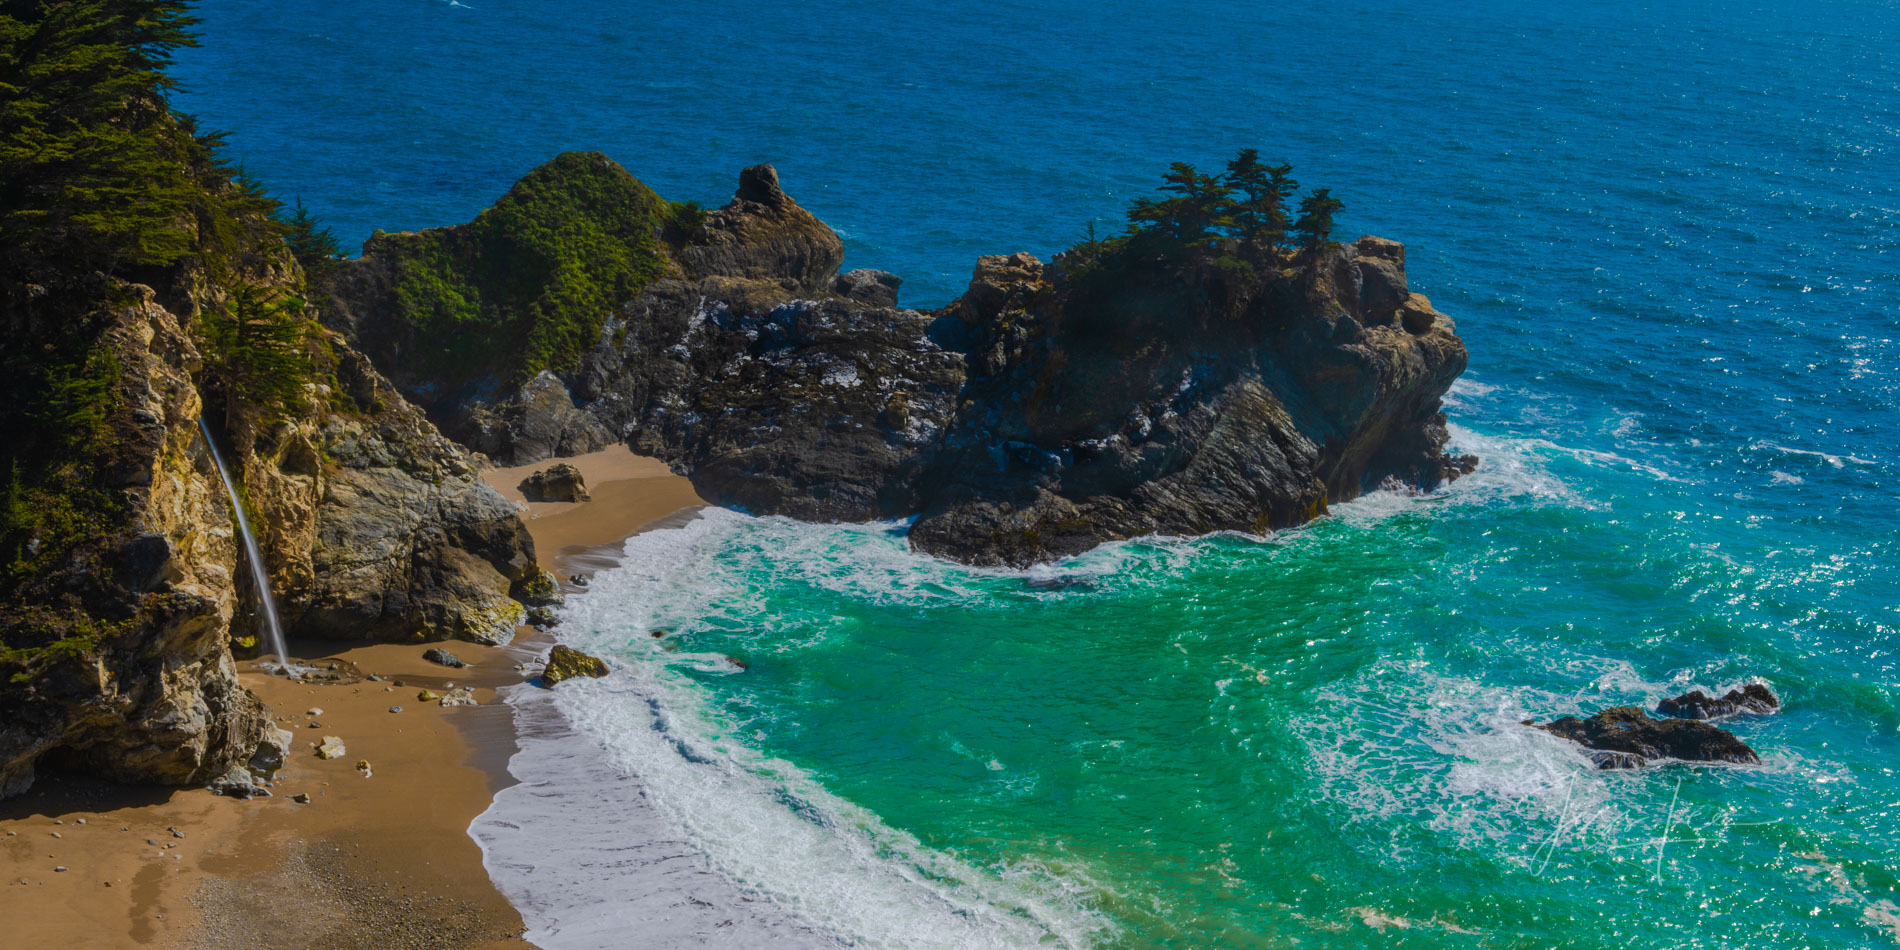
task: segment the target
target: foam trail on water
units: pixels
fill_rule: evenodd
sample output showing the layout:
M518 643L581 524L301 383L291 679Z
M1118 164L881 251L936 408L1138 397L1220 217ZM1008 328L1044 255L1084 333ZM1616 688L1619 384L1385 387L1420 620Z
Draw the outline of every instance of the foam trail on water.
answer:
M246 552L249 569L259 596L262 629L284 672L294 678L295 674L272 594L268 577L258 545L248 523L247 515L230 475L207 425L201 416L200 427L224 486L233 511L233 518Z
M528 784L508 790L473 828L497 882L530 920L532 939L551 950L580 950L623 945L630 921L642 921L645 947L698 945L676 920L718 905L716 918L737 921L721 932L721 946L935 948L1087 947L1107 926L1087 905L1088 882L1036 866L978 867L931 847L830 791L795 765L755 751L710 709L693 675L731 670L719 656L666 652L648 634L653 629L691 630L697 625L763 627L761 649L795 649L770 631L770 617L752 615L751 584L792 584L909 604L959 597L992 578L909 553L889 526L810 525L712 510L689 524L629 538L621 566L601 574L564 609L563 640L614 659L615 676L511 696L518 712L531 713L512 770ZM558 846L522 830L583 826L587 831ZM601 816L576 826L577 812Z

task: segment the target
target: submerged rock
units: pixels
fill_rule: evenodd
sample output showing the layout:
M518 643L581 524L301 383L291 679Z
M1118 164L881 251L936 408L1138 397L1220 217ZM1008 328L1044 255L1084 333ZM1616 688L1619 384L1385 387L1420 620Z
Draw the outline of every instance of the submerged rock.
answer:
M599 677L607 676L610 671L604 660L586 654L566 646L557 644L551 650L540 678L544 686L552 686L564 680L578 676Z
M1757 754L1733 734L1702 721L1687 719L1655 719L1637 707L1614 707L1600 711L1587 719L1565 716L1546 724L1527 723L1551 734L1575 742L1592 751L1591 758L1599 769L1638 768L1655 759L1752 764L1759 762Z
M439 665L451 668L462 668L467 664L454 654L441 648L431 648L424 651L423 659Z
M517 486L530 502L585 502L591 500L591 495L586 489L581 471L570 463L560 463L532 474Z
M1742 714L1767 715L1777 712L1781 701L1770 688L1761 683L1750 683L1740 688L1732 689L1718 699L1696 689L1679 696L1662 700L1658 705L1657 712L1667 716L1703 720L1720 719Z

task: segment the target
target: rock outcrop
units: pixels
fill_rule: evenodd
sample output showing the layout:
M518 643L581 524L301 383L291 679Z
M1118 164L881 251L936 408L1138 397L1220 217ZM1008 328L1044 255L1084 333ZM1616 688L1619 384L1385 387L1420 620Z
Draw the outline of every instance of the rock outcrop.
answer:
M1742 764L1759 763L1757 754L1733 734L1702 721L1690 719L1655 719L1637 707L1612 707L1583 720L1568 715L1545 724L1533 724L1537 728L1590 749L1593 763L1600 769L1640 768L1657 759Z
M1751 683L1729 691L1721 697L1713 697L1699 690L1694 690L1659 702L1657 711L1665 716L1705 720L1725 718L1744 714L1769 715L1779 710L1780 700L1770 688L1760 683Z
M1370 237L1305 258L1273 258L1243 279L1213 267L1165 266L1133 252L1108 263L1077 250L1046 264L1028 253L980 258L965 295L934 314L898 308L895 276L863 270L838 275L843 246L835 234L787 195L769 165L745 169L735 198L688 230L660 228L671 239L622 247L656 277L598 319L597 342L567 365L551 365L516 383L503 375L452 387L420 375L403 384L453 439L518 465L619 440L668 462L712 502L748 511L826 521L917 516L909 538L917 549L971 563L1021 566L1074 554L1105 541L1147 535L1267 530L1299 524L1378 485L1428 488L1470 470L1476 459L1447 457L1441 398L1467 360L1453 323L1408 285L1403 244ZM374 244L331 285L333 323L354 332L381 366L406 359L380 324L409 319L365 288L392 286L410 264ZM565 176L536 171L523 183L559 181L580 194L610 189L576 182L579 174L617 183L625 171L563 157ZM447 284L476 285L477 259L453 262ZM621 183L614 192L639 205L650 192ZM441 246L468 243L448 228ZM492 228L489 215L463 228Z
M242 567L228 502L198 425L206 410L194 377L203 363L185 323L147 287L132 285L135 302L113 309L101 339L112 355L111 461L102 478L118 504L103 516L101 533L33 587L11 592L1 620L7 645L61 637L26 661L0 654L0 796L26 789L39 766L50 765L126 781L178 785L206 784L256 756L274 732L259 701L239 685L230 643L256 633L256 596ZM531 540L512 505L480 480L469 452L443 437L341 339L327 341L337 388L314 383L307 410L262 426L248 424L228 454L259 535L281 614L292 635L342 639L505 641L527 612L520 599L546 603L552 587L535 564ZM79 611L55 617L53 604Z
M519 484L519 488L529 502L556 502L577 503L591 500L591 496L586 487L581 471L571 464L561 463L533 473Z

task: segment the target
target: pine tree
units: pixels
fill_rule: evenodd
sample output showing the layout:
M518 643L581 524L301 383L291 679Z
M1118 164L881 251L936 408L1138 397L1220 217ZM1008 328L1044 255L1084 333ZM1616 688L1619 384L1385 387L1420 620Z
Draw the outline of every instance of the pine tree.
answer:
M1260 162L1257 149L1242 150L1228 165L1226 180L1231 189L1243 197L1234 204L1232 215L1238 235L1243 242L1272 256L1284 244L1290 220L1284 203L1298 186L1290 178L1291 165L1266 166Z
M295 406L311 369L304 347L310 328L302 300L276 288L238 282L231 289L228 301L204 313L202 335L205 345L207 375L224 397L227 429L233 429L242 409L285 411Z
M6 284L37 278L46 272L169 264L190 252L189 234L179 225L191 206L193 190L188 168L194 145L165 111L165 98L174 83L162 73L176 48L194 45L184 0L3 0L0 4L0 276Z
M1294 225L1294 231L1299 240L1300 253L1310 258L1336 245L1330 238L1334 215L1345 208L1342 202L1330 196L1330 189L1316 189L1300 203L1300 217Z
M312 278L319 278L333 272L342 253L341 246L330 228L322 226L309 212L298 198L290 217L284 220L284 239L306 274Z
M1234 222L1229 213L1231 189L1216 176L1200 174L1191 164L1176 162L1164 178L1163 191L1172 193L1176 197L1161 199L1137 199L1127 214L1136 229L1147 227L1167 237L1177 246L1187 249L1201 249L1217 244Z

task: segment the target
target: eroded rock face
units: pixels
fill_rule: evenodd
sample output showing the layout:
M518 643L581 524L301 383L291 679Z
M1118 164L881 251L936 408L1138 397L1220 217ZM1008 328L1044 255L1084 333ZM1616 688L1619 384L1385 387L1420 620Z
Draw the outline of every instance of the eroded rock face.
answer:
M240 596L233 573L238 554L221 484L197 430L202 403L190 377L200 357L176 317L155 301L149 290L138 288L137 302L112 310L104 339L118 360L120 407L109 419L122 460L111 485L128 501L127 522L102 543L101 570L77 569L62 585L83 597L106 638L97 649L54 662L20 682L0 680L0 798L30 786L39 765L48 764L124 781L176 785L204 784L248 760L275 732L257 698L239 685L226 639Z
M1637 707L1612 707L1583 720L1568 716L1535 727L1590 749L1593 761L1599 769L1639 768L1657 759L1744 764L1759 763L1757 754L1733 734L1702 721L1690 719L1654 719Z
M430 410L450 435L515 465L609 437L667 461L712 502L757 513L830 521L919 516L909 536L917 549L971 563L1021 566L1074 554L1103 542L1153 533L1191 535L1223 530L1262 531L1299 524L1380 484L1427 488L1471 470L1476 459L1447 457L1441 398L1467 361L1453 324L1406 280L1404 245L1370 236L1245 287L1198 283L1162 268L1092 277L1085 261L1017 254L980 257L965 295L935 314L897 308L895 278L875 272L837 273L842 251L836 235L787 196L769 165L746 169L733 202L707 216L702 233L670 249L666 271L605 321L600 341L571 368L547 373L512 391L480 392ZM378 319L373 300L350 298L333 308L361 327ZM332 288L341 297L374 280L349 278Z

